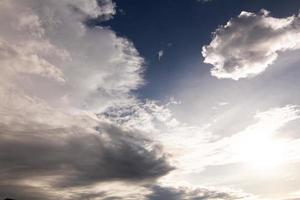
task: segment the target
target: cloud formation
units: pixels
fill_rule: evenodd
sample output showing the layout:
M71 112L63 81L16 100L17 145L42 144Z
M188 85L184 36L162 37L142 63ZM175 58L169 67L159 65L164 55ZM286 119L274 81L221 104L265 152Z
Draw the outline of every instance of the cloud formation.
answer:
M299 120L300 114L299 106L288 105L283 107L273 108L262 112L258 112L254 117L255 121L247 126L243 129L226 137L216 137L210 132L208 128L203 127L202 129L194 127L186 128L183 127L167 137L169 139L165 141L166 148L170 148L172 153L174 150L179 158L176 164L177 168L182 170L179 172L188 172L192 173L197 172L201 172L211 166L218 166L241 163L267 164L268 161L272 160L273 164L277 164L282 161L286 162L299 160L298 151L299 153L299 139L290 139L286 136L282 134L280 136L280 130L291 122ZM178 176L175 172L168 175L171 180L178 180Z
M109 0L44 0L1 0L0 5L0 64L1 68L0 79L0 198L29 199L62 200L93 199L153 200L162 199L241 199L247 196L234 192L215 189L163 186L161 177L174 170L173 162L179 170L173 174L173 185L180 177L180 172L200 171L208 165L240 162L241 158L228 151L229 142L243 137L249 133L263 128L272 133L290 121L298 118L299 114L295 107L288 107L272 112L259 115L258 122L232 137L219 140L206 131L205 127L190 126L177 120L167 105L160 105L156 102L148 100L143 102L132 96L131 91L143 84L143 59L129 40L119 37L110 28L86 26L88 19L106 20L112 18L115 12L115 4ZM263 122L273 118L267 127ZM299 142L291 146L299 146Z
M204 188L199 188L179 187L169 187L157 186L153 186L152 189L152 193L148 195L148 199L151 200L208 200L212 199L225 200L246 199L249 197L249 196L240 192L224 191L220 191Z
M94 199L101 198L101 190L93 188L104 182L134 182L138 185L143 182L151 181L167 173L173 169L168 162L160 146L155 144L137 130L133 131L126 130L102 118L98 118L95 113L102 113L106 108L116 105L127 105L136 99L130 95L130 91L139 87L142 83L143 60L130 41L119 37L110 29L101 27L85 27L85 21L90 18L110 19L115 12L115 5L109 0L74 0L50 1L26 0L22 1L12 0L2 0L0 4L0 63L1 67L0 82L0 200L9 197L19 199L80 199L87 194L91 200L91 194L95 194ZM87 193L87 186L96 190Z
M16 189L15 193L21 196L26 194L28 190L20 191L17 190L17 186L24 188L33 187L37 183L41 182L52 190L56 188L58 190L64 188L89 186L101 182L114 180L133 181L141 181L149 179L154 179L169 172L172 168L166 161L157 147L152 146L152 149L146 149L145 144L151 145L151 142L142 137L138 134L128 133L114 126L102 124L97 127L95 132L88 131L81 127L60 128L47 127L37 124L29 124L35 126L35 130L23 127L23 131L10 131L9 127L1 126L0 149L1 149L0 160L1 164L0 185L7 188L10 186L11 190ZM6 191L1 191L0 196L7 195Z
M11 132L2 125L0 142L1 146L1 152L5 152L0 155L1 165L1 170L6 171L1 176L1 182L5 180L19 180L37 177L52 176L60 177L56 184L64 187L68 187L76 185L88 185L98 181L103 181L111 179L141 179L160 177L172 169L166 162L164 158L159 156L158 148L151 150L144 149L143 144L150 142L136 134L127 133L116 127L107 125L102 125L96 128L99 131L91 134L80 127L74 127L67 129L48 129L41 126L35 130L26 129L26 132ZM36 124L30 124L33 125L40 126Z
M203 47L202 53L204 58L204 62L214 66L211 71L212 75L218 78L228 78L238 80L241 78L251 77L259 74L266 70L266 68L273 64L277 58L279 53L291 50L295 50L300 48L300 23L299 16L292 16L284 18L276 18L271 16L269 12L265 10L261 10L261 12L256 14L254 13L242 11L238 17L229 20L226 25L220 26L214 33L213 38L210 44Z
M96 0L84 1L46 1L41 4L37 1L6 1L1 1L0 39L1 53L0 51L2 69L1 78L4 82L14 82L20 88L30 94L47 101L51 105L58 105L67 104L80 109L101 111L107 106L128 101L128 92L137 87L144 82L141 75L143 61L131 42L123 38L117 37L112 30L100 27L87 28L83 23L91 17L102 17L111 16L115 13L114 4L110 1L103 1L99 7Z

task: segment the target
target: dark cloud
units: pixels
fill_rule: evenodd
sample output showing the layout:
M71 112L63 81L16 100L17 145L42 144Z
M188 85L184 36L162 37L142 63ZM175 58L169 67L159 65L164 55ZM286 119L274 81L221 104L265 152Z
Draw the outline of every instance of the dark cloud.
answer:
M55 200L59 199L68 200L87 200L94 199L98 198L105 199L106 193L104 192L92 193L88 193L84 192L77 194L76 193L69 195L59 195L54 193L53 191L51 192L45 188L39 187L35 187L20 185L0 185L0 200Z
M16 185L18 184L12 185L8 185L0 184L0 199L3 200L49 200L57 198L57 196L51 196L45 189L41 188L32 187L28 186Z
M216 190L211 190L203 188L199 188L193 189L186 187L172 188L174 187L164 187L157 185L156 186L152 186L152 193L148 196L148 200L207 200L211 199L228 200L241 199L245 197L245 195L236 193L218 191Z
M134 133L126 132L119 128L109 125L102 125L97 129L101 131L96 134L85 133L82 129L74 127L72 130L62 129L57 129L49 130L41 129L34 132L10 132L4 127L0 128L0 186L9 183L17 185L21 182L34 180L38 179L43 180L49 177L56 177L50 180L51 186L55 188L63 187L87 186L94 183L113 180L134 181L141 181L149 179L153 179L166 174L172 169L161 152L160 148L153 147L153 150L147 150L144 145L150 144L150 141ZM24 189L20 190L16 187L16 192L22 192L21 196L27 194L28 190ZM3 196L13 194L7 190L7 194L1 194ZM29 194L35 194L30 191ZM6 190L2 189L2 193Z

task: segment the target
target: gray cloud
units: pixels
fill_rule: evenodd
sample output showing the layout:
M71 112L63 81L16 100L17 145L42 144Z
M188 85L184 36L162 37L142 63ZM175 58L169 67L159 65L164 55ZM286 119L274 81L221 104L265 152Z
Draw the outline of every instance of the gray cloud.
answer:
M58 198L57 196L49 194L48 191L42 188L38 187L34 187L18 185L9 185L1 184L0 187L0 199L3 200L41 200L41 199L45 200L49 200L53 199Z
M226 25L220 26L214 33L212 42L208 46L204 46L202 53L204 57L204 62L214 66L211 71L212 75L221 78L230 78L236 80L241 78L250 77L261 73L277 59L278 53L289 50L300 49L300 42L299 38L300 34L299 16L292 16L285 18L277 18L270 16L268 11L263 10L257 14L243 11L239 16L228 21Z
M151 144L148 140L139 136L137 134L125 132L118 128L111 125L102 125L99 129L100 133L93 134L85 133L82 128L75 127L71 129L54 129L50 130L44 129L37 130L34 132L11 132L3 126L1 127L0 146L0 187L8 183L15 188L16 195L19 192L17 186L24 181L31 181L38 180L47 182L51 188L74 187L85 186L99 182L115 180L136 181L142 181L148 179L153 179L169 172L172 168L167 162L164 156L159 152L159 148L153 148L153 150L147 150L144 144ZM2 190L0 196L12 194ZM25 193L29 192L24 189Z
M152 191L153 191L148 197L149 200L207 200L212 199L227 200L242 199L247 197L247 195L239 193L228 192L224 192L215 190L211 190L203 188L197 188L193 189L186 187L175 188L169 187L164 187L156 185L152 187Z
M133 179L153 178L164 174L172 168L168 165L163 157L156 157L156 152L146 150L142 144L146 142L143 138L135 137L129 134L125 133L119 128L109 126L104 128L103 132L99 133L101 135L81 133L83 130L75 128L71 130L56 129L52 130L42 130L32 133L4 132L2 127L1 134L1 155L0 153L1 169L7 173L1 174L2 179L20 179L37 176L52 175L61 175L66 178L63 181L65 186L80 184L89 184L95 181L102 181L108 179Z

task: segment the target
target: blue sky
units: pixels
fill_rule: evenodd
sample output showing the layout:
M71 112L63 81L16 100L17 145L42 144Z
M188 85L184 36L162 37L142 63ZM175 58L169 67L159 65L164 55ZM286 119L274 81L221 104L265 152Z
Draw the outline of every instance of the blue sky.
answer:
M298 11L300 4L298 0L293 0L283 4L280 0L269 1L263 0L245 1L233 0L225 1L217 0L205 3L194 0L188 0L183 2L182 0L167 0L154 2L150 0L141 1L137 0L129 0L127 1L116 1L118 13L113 19L106 22L103 24L110 26L118 35L127 37L133 42L140 53L146 60L147 69L145 73L145 78L148 84L140 88L138 94L145 98L152 98L161 100L176 95L176 90L172 91L174 86L191 74L205 74L209 73L209 67L202 65L201 47L209 43L213 33L218 26L225 23L231 18L238 15L243 10L256 13L263 8L270 11L274 17L283 17L292 15ZM164 49L164 57L158 62L158 52Z
M300 200L300 137L299 133L300 107L299 79L300 71L300 1L296 0L156 0L2 0L0 4L0 193L0 199L65 200L230 200Z

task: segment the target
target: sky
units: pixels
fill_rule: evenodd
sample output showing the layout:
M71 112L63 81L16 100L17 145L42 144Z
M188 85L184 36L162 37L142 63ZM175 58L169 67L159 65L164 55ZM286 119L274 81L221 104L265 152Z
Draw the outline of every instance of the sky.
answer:
M95 0L0 0L0 199L29 200L240 200L300 200L300 195L300 124L299 66L300 62L300 0Z

